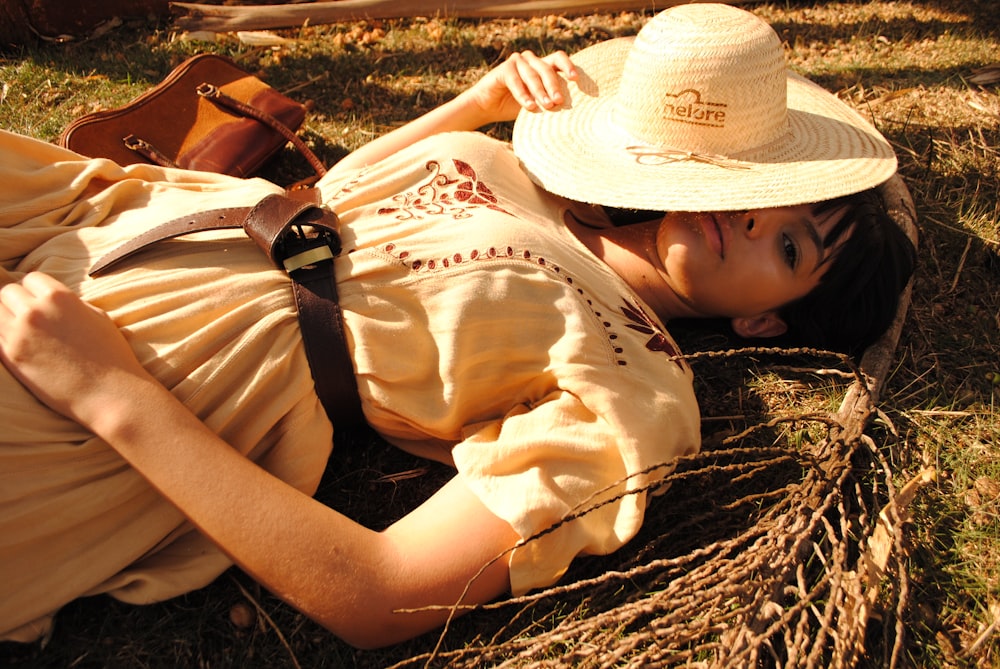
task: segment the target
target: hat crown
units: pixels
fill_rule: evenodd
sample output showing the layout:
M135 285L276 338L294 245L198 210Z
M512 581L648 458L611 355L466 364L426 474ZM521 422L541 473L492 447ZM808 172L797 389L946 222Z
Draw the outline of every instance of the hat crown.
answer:
M613 123L627 135L626 141L670 150L733 157L747 157L781 140L787 132L787 72L781 43L773 29L757 16L727 5L695 4L675 7L652 18L637 35L626 59L613 110Z

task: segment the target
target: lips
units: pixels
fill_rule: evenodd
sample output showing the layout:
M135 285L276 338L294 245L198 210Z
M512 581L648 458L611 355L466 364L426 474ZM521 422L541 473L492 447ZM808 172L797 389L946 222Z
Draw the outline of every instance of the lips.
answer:
M710 214L706 214L700 218L700 222L705 239L711 249L723 259L725 255L725 248L724 237L722 227L716 217Z

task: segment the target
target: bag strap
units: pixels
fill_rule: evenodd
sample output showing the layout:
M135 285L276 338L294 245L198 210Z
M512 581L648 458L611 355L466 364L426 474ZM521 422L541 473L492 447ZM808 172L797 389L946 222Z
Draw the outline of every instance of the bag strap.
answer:
M334 212L299 197L274 194L266 197L253 207L238 207L205 211L174 219L151 229L115 249L98 260L89 271L89 276L98 276L153 243L196 232L242 227L267 256L290 276L299 316L301 334L317 394L331 422L338 427L364 423L352 360L348 351L342 311L339 304L333 261L340 252L339 220Z
M306 159L319 177L325 176L326 172L324 165L299 136L274 116L262 110L247 104L222 92L220 88L213 84L203 83L195 90L199 95L219 105L256 120L267 125L280 134L296 148Z
M271 128L294 146L305 158L316 173L316 178L320 178L326 174L326 169L322 162L298 135L277 118L263 110L243 102L226 94L217 86L203 81L195 90L199 96L238 115L253 119ZM127 148L143 156L147 159L163 167L178 168L177 164L150 142L133 134L129 134L121 140Z

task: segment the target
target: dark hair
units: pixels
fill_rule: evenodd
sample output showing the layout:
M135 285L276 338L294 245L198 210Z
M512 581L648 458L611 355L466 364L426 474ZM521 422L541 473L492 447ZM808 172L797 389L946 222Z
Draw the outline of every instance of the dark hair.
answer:
M823 241L825 249L840 244L816 288L805 296L780 308L777 312L789 329L776 343L820 348L858 355L879 338L893 321L898 308L900 296L915 268L916 250L910 238L886 210L882 197L875 188L817 204L815 214L821 214L845 207L845 213Z

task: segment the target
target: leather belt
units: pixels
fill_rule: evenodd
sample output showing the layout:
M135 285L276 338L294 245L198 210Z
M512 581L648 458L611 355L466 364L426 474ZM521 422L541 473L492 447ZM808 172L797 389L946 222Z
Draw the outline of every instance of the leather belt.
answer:
M339 305L333 260L341 251L339 220L334 212L302 197L274 194L266 197L254 206L209 210L174 219L151 229L120 246L98 260L88 274L97 276L156 242L200 231L241 228L276 265L287 272L292 281L304 346L317 394L328 416L336 427L364 423L353 365L346 343L342 311Z

